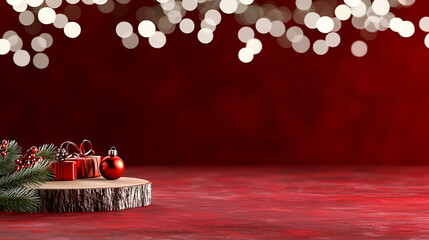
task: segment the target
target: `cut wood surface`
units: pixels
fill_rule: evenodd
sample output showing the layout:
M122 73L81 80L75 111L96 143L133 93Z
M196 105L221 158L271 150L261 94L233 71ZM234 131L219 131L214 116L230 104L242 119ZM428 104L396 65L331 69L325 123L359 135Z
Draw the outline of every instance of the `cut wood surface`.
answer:
M115 180L107 180L102 177L94 178L79 179L72 181L49 181L37 188L40 194L41 202L39 212L87 212L106 211L119 210L147 206L151 204L151 182L143 179L125 177Z

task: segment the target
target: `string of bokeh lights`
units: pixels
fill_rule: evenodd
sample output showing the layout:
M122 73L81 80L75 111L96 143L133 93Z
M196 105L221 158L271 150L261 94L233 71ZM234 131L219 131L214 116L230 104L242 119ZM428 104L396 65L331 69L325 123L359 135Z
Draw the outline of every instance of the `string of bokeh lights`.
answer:
M316 55L324 55L332 48L338 47L342 40L339 32L344 21L351 21L353 27L368 34L360 34L364 40L357 40L351 44L351 53L357 57L364 57L369 49L365 41L374 39L372 34L381 31L391 30L398 33L401 37L408 38L415 34L416 28L412 22L395 16L391 10L395 8L408 7L414 4L415 0L346 0L342 1L330 0L296 0L294 9L267 4L261 5L251 0L157 0L158 4L151 7L143 6L136 11L136 25L123 20L117 24L115 30L125 48L130 49L136 48L142 38L147 39L150 46L154 48L161 48L167 43L167 35L173 32L178 28L183 34L189 34L197 31L197 39L203 44L208 44L213 41L215 30L222 20L222 15L233 14L238 23L244 25L238 30L237 37L244 45L238 52L238 59L244 63L249 63L261 52L263 45L255 34L270 35L277 39L279 45L284 48L290 48L299 53L304 53L312 50ZM78 37L81 33L81 26L78 22L81 12L79 5L96 5L101 12L106 14L113 13L121 6L128 5L131 0L5 0L19 15L19 21L24 27L26 32L31 35L37 35L31 39L31 50L34 54L30 56L30 51L23 49L23 39L13 30L6 31L0 41L0 55L13 54L13 60L16 65L22 67L28 66L31 61L36 68L43 69L49 65L49 57L44 51L53 45L53 36L47 32L39 34L43 25L52 25L58 29L62 29L65 36L72 39ZM427 33L423 43L429 48L429 17L425 16L418 23L421 30ZM306 32L318 31L325 37L311 42ZM186 17L186 12L197 11L200 17L198 22Z

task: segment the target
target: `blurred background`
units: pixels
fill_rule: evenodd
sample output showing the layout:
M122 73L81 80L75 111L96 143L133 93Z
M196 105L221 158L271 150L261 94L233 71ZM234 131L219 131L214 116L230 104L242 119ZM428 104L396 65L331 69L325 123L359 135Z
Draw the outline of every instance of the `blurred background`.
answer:
M429 84L428 80L429 52L424 43L425 33L418 28L419 20L429 13L429 1L418 0L411 6L391 10L395 15L413 22L416 27L415 35L405 39L389 29L375 34L355 29L349 21L343 22L340 32L341 44L320 57L311 50L301 55L290 48L282 48L272 36L258 34L264 49L249 63L241 63L236 54L244 45L236 35L241 26L232 15L223 15L210 44L202 44L197 38L197 30L190 34L184 34L177 30L167 36L167 44L161 49L153 49L146 39L141 38L138 46L131 50L124 47L115 32L116 24L125 20L137 26L135 11L140 7L157 5L156 1L133 1L111 14L101 13L96 6L79 5L77 22L83 27L80 36L74 40L65 37L63 31L51 25L41 26L37 34L48 32L53 36L54 44L44 52L50 57L49 67L41 71L33 66L19 67L14 64L12 53L0 57L0 86L1 116L0 139L15 139L25 148L46 143L60 144L67 140L78 142L86 138L93 142L97 154L105 155L112 144L118 148L120 156L130 165L240 165L257 164L308 165L427 164L429 152ZM18 20L19 15L3 0L0 4L0 35L9 30L15 30L24 39L24 48L31 49L30 44L33 35L28 33ZM353 56L350 45L357 40L365 40L368 46L368 53L360 58ZM259 4L271 4L295 9L295 1L255 1ZM316 31L306 31L312 42L324 36ZM191 12L190 17L198 20L198 14ZM287 29L297 23L290 22L285 24Z

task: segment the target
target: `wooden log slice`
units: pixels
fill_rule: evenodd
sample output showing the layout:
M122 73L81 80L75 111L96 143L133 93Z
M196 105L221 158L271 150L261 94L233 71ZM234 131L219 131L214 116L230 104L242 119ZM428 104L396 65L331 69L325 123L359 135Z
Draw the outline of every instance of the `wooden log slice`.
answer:
M147 206L151 204L151 182L142 179L123 177L116 180L107 180L102 177L94 178L79 179L72 181L49 181L37 188L40 195L40 205L39 212L91 212L119 210Z

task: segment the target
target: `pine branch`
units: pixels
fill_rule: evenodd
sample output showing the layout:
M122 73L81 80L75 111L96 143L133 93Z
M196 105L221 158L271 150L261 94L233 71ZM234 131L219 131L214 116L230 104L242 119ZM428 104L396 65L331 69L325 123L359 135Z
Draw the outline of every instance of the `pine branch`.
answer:
M0 177L13 172L14 170L15 165L15 161L20 155L22 150L20 146L18 145L16 141L9 141L9 143L5 151L7 154L7 156L3 158L4 157L0 157Z
M4 176L0 178L0 189L5 189L12 188L24 185L30 187L39 185L43 183L52 178L52 171L49 170L50 162L48 161L43 161L27 168L21 169L21 170L8 175Z
M29 212L35 212L39 205L39 199L37 190L21 186L16 188L4 189L0 189L0 211L8 211Z
M36 190L31 187L37 186L52 178L53 173L49 168L52 160L54 160L56 148L53 144L46 144L40 147L38 152L36 153L36 157L41 157L45 160L34 165L15 172L14 168L16 164L15 160L19 158L22 150L15 141L10 141L7 148L6 147L7 156L3 158L0 158L0 211L9 211L32 212L36 211L39 205L39 198L37 190Z
M54 161L55 157L55 155L57 148L54 144L44 144L44 145L40 147L38 152L36 153L36 157L41 157L45 160L47 160L51 162Z

